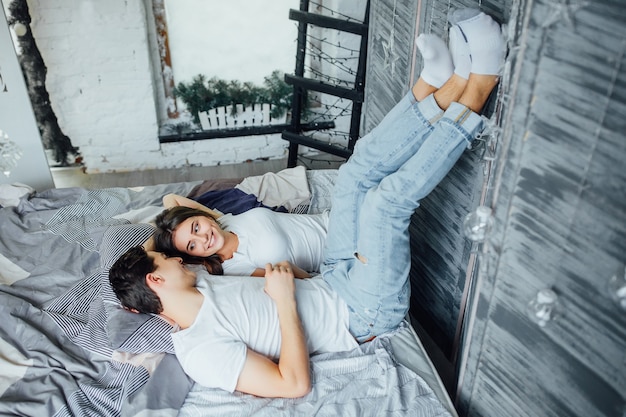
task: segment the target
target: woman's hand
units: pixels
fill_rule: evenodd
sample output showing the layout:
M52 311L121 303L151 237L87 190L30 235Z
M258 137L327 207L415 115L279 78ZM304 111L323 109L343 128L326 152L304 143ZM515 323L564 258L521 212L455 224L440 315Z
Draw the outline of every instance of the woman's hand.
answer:
M287 261L281 261L275 265L285 265L289 267L293 273L295 278L300 279L310 278L311 276L309 273L295 265L294 265ZM256 268L251 275L255 277L266 277L266 270L263 268Z
M282 266L286 266L284 267L290 268L293 273L295 278L310 278L311 276L309 273L297 266L292 264L288 261L282 261L278 263L275 265Z

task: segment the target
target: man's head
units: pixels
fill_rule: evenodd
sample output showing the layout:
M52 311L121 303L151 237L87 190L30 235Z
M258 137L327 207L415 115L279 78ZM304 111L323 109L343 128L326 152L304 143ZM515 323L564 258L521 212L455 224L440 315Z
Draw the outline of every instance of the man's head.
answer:
M163 300L168 300L170 294L174 296L181 291L185 291L195 287L196 279L196 273L187 269L180 257L168 257L160 252L146 252L143 247L139 246L130 249L115 262L109 272L109 280L116 295L124 307L137 312L159 314L164 311Z
M196 273L187 269L180 257L168 257L160 252L146 252L142 246L137 246L130 249L125 253L114 263L109 272L109 280L114 292L124 307L142 313L150 313L159 314L163 312L163 301L169 294L195 287L196 279Z
M160 299L154 291L149 286L146 279L147 275L153 273L157 268L153 258L152 259L142 246L137 246L130 249L119 258L111 267L109 273L109 280L114 292L124 307L142 313L152 313L159 314L163 309Z

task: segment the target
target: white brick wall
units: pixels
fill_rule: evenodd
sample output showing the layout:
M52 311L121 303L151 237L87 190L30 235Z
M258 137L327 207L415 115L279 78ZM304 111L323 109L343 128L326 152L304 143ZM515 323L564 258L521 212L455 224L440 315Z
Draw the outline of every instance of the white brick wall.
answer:
M196 141L160 145L158 141L158 127L150 52L148 46L146 12L144 2L117 0L98 1L64 0L52 2L41 0L28 0L32 21L32 30L48 70L46 82L52 105L63 132L71 138L73 145L79 147L89 173L180 167L188 165L215 165L242 162L248 159L284 157L286 143L278 136Z
M146 10L145 1L111 0L102 1L90 0L28 0L32 21L32 30L48 70L46 82L52 105L62 130L80 150L89 173L180 167L191 165L212 165L238 163L259 158L285 158L287 143L278 135L194 141L159 145L156 95L161 87L154 84L161 76L154 77L148 35L149 19L153 19L151 9Z

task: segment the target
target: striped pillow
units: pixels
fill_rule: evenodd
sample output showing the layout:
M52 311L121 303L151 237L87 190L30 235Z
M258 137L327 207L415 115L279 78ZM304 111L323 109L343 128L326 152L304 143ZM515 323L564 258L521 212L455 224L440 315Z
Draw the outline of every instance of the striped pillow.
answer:
M106 312L106 328L111 347L116 350L136 353L151 352L163 352L174 353L173 346L169 336L172 330L172 326L157 315L140 314L131 312L122 308L109 283L108 272L113 263L130 248L144 243L154 233L154 227L149 224L135 224L117 225L109 227L103 236L102 242L99 250L101 258L102 278L107 283L103 287L102 295Z

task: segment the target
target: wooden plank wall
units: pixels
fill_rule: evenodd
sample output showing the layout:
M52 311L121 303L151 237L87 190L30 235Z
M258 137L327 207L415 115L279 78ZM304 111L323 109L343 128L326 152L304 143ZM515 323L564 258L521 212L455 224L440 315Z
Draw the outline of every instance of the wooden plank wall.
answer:
M447 12L453 7L478 5L497 19L508 23L509 65L502 81L494 162L482 161L480 151L466 153L445 181L424 201L411 226L413 259L411 315L456 367L458 406L460 416L624 416L626 412L626 314L612 299L607 285L612 276L625 277L626 257L626 9L623 0L534 0L465 2L373 0L370 21L370 38L364 133L373 127L409 88L422 65L412 43L416 32L433 32L445 38ZM461 235L462 217L480 203L493 207L496 225L485 245L473 248ZM560 305L557 317L542 328L527 313L528 304L542 288L556 292ZM459 357L453 355L459 314L463 311L462 292L470 284L468 311L462 329L463 345Z
M370 19L369 26L368 59L366 71L365 98L361 134L363 135L371 130L381 121L384 116L409 90L410 73L414 57L414 33L417 14L417 8L413 0L373 0L370 4Z
M450 363L454 364L455 343L458 339L459 319L463 309L462 301L466 283L467 267L476 248L461 234L463 218L480 203L483 189L488 179L485 174L486 168L482 161L484 147L479 143L474 149L467 151L449 175L423 203L413 219L411 228L412 258L412 270L411 274L412 292L411 312L414 323L423 328ZM463 7L479 7L476 1L461 2L394 0L378 0L372 2L370 17L370 38L368 56L365 109L362 130L363 134L372 129L401 97L409 91L411 85L417 80L422 63L414 45L416 33L433 33L447 40L448 21L447 16L451 10ZM501 20L509 1L487 4L486 10L497 19Z
M496 227L484 254L488 264L480 273L481 290L475 297L474 319L467 328L467 340L459 402L462 415L483 416L623 416L626 411L626 312L613 302L608 287L609 279L617 274L623 279L626 260L626 78L626 7L623 1L602 1L592 2L575 1L567 2L521 2L512 12L513 37L511 62L514 66L510 89L509 103L499 155L499 172L494 181L493 205L496 213ZM558 295L560 309L557 317L542 328L528 316L527 307L538 291L550 288Z

